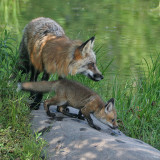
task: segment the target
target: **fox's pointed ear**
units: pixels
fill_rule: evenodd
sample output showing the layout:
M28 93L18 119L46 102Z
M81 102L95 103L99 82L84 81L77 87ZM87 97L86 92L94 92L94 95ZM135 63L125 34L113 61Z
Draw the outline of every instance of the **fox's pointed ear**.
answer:
M94 36L90 38L91 42L91 46L92 45L91 47L93 48L95 39L95 36Z
M111 112L114 108L114 98L111 98L107 103L105 107L105 111L106 113Z
M92 37L81 45L81 46L78 47L82 54L82 56L85 56L86 53L90 53L91 49L93 49L94 43L95 36L94 38L94 36Z

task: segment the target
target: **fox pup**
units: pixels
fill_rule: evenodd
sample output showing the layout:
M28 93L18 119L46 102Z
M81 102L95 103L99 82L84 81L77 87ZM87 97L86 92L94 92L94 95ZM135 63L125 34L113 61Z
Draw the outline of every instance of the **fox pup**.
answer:
M31 71L30 81L37 81L37 78L41 71L43 73L42 80L48 81L50 74L58 73L59 77L64 77L69 74L73 75L78 74L82 74L86 76L95 81L98 81L104 78L101 73L98 69L96 65L96 57L94 51L93 52L94 40L96 38L92 37L85 42L78 40L71 40L66 36L64 31L62 27L58 23L53 20L49 18L39 17L40 18L33 19L30 23L25 26L23 36L20 45L19 49L20 55L20 60L18 65L18 69L22 71L22 73L28 73ZM42 93L38 95L35 99L35 103L32 104L31 108L33 108L40 102L42 98ZM35 94L31 92L31 97Z
M116 122L117 116L114 104L114 99L112 98L105 104L99 96L98 94L86 87L77 82L65 79L60 79L60 80L48 82L49 81L32 82L18 83L18 88L22 90L46 93L48 92L55 91L55 96L50 99L49 99L44 102L44 108L49 116L51 116L51 114L49 110L49 106L52 105L64 106L65 109L68 105L72 107L80 110L80 114L81 114L81 112L88 122L89 125L94 128L100 131L100 127L96 126L91 118L90 113L94 113L93 114L98 120L114 129L118 127L117 120Z

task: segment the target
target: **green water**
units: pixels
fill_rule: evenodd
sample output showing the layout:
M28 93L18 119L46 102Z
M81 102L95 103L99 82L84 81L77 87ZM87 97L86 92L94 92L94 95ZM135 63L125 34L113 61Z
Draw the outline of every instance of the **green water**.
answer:
M126 80L130 76L140 74L143 58L149 59L150 54L153 56L160 51L160 17L159 0L99 0L101 1L93 0L30 0L0 0L0 33L6 28L16 35L19 44L22 35L22 31L24 27L31 19L42 16L45 17L50 17L56 21L64 28L66 35L72 39L78 39L85 40L94 35L96 36L95 46L101 47L102 54L98 53L97 55L98 59L97 64L104 66L113 58L115 59L108 69L106 75L112 76L117 74L122 80Z

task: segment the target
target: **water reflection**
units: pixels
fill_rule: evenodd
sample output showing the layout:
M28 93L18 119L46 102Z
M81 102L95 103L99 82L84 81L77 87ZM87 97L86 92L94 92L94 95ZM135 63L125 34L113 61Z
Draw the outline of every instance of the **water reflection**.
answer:
M102 46L101 50L102 54L98 55L97 56L99 60L98 63L105 66L113 57L115 59L106 74L110 73L114 74L118 74L122 79L126 76L138 74L140 65L144 56L147 60L150 55L154 55L155 52L160 50L160 32L159 9L157 9L159 4L156 0L152 0L148 1L144 0L138 1L140 0L127 0L129 1L121 0L116 0L112 1L108 0L102 0L97 2L96 0L90 0L86 1L78 0L73 1L69 0L64 1L50 0L16 0L12 1L8 0L0 0L0 12L2 16L0 18L0 31L2 31L4 27L11 30L16 32L19 42L22 35L22 31L25 25L32 19L40 16L49 17L57 21L64 29L66 33L69 37L73 39L78 38L84 40L93 35L96 35L96 46Z

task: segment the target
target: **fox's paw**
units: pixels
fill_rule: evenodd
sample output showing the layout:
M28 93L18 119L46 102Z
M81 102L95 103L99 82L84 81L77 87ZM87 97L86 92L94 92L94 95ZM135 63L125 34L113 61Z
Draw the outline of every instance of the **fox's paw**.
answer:
M84 116L80 115L78 115L78 119L85 120Z
M50 113L50 117L54 118L56 115L54 113Z
M57 106L57 112L60 112L60 106Z
M95 129L100 131L101 129L101 128L95 125L93 128L95 128Z
M55 117L56 115L55 114L50 112L51 111L48 111L46 112L49 117Z

